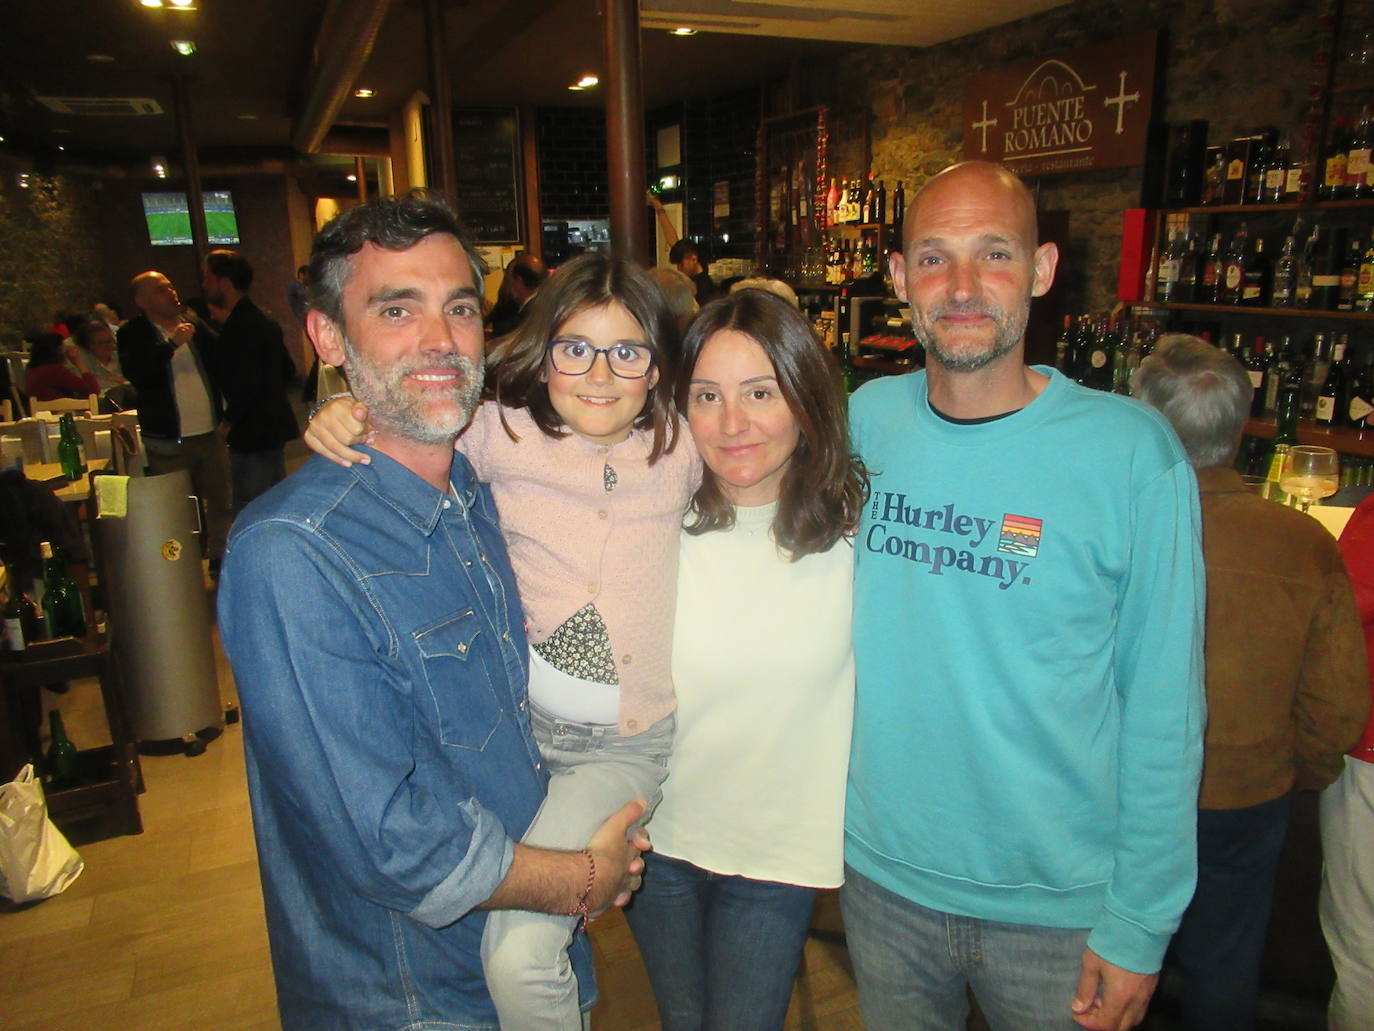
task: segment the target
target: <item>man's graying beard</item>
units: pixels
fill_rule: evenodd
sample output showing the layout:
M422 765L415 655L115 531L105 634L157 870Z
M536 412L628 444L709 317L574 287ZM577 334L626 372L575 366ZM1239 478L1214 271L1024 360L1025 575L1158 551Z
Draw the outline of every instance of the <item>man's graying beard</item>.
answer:
M479 402L484 375L481 366L464 354L438 355L405 363L399 362L383 365L367 358L355 349L344 333L345 368L351 391L356 399L369 407L369 422L401 437L423 444L449 443L468 424ZM418 369L456 369L462 373L460 382L453 388L450 400L457 406L453 409L432 411L432 406L403 387L404 376Z
M911 311L913 330L930 356L943 367L952 371L972 372L984 368L1013 350L1024 335L1029 315L1030 301L1029 296L1014 317L995 305L985 303L953 302L925 311L912 304ZM994 320L998 329L991 346L981 351L950 352L944 349L933 330L942 315L949 312L984 315Z

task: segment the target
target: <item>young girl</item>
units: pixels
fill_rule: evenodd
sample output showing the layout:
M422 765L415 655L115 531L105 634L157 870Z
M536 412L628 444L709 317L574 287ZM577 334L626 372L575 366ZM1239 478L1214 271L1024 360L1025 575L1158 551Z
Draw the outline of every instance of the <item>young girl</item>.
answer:
M486 401L457 445L492 488L526 613L530 646L529 695L531 727L550 774L548 797L522 841L544 848L581 849L604 819L634 797L657 804L675 726L670 665L679 533L684 509L700 478L700 462L673 414L672 360L664 345L674 331L658 286L632 263L590 253L566 264L536 293L520 326L493 354ZM481 950L487 982L504 1028L582 1031L576 981L565 955L579 918L501 909L489 915ZM341 461L367 459L347 446L363 439L363 408L339 398L313 419L305 439L315 450Z

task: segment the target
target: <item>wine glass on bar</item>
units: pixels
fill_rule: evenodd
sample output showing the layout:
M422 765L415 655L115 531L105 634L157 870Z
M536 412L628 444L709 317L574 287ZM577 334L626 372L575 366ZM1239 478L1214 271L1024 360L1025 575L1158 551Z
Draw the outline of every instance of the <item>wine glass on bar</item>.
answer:
M1298 445L1290 448L1285 457L1280 479L1280 488L1298 500L1301 509L1305 514L1313 502L1335 494L1339 488L1339 463L1337 451L1328 447L1309 445Z

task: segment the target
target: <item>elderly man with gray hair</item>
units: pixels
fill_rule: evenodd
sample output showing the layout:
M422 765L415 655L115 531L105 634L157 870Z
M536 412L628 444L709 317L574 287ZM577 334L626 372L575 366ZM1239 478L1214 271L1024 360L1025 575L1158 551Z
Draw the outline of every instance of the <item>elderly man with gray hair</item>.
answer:
M1162 412L1176 430L1197 473L1201 499L1207 590L1205 661L1208 712L1198 819L1198 880L1196 893L1173 940L1174 954L1184 976L1182 1007L1189 1028L1252 1028L1270 902L1293 790L1322 789L1342 772L1342 756L1360 734L1369 705L1365 654L1354 599L1336 542L1318 522L1292 509L1264 500L1247 488L1232 466L1251 405L1252 385L1239 361L1195 336L1165 335L1134 376L1133 394Z

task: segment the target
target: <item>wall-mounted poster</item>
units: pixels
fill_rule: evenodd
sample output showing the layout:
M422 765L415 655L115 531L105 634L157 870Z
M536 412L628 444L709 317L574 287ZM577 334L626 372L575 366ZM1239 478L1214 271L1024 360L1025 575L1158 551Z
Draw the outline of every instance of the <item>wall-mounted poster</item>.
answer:
M1002 162L1022 176L1144 164L1154 94L1158 33L1152 31L1044 58L1035 58L982 73L973 80L966 91L963 116L964 158Z
M455 108L453 112L457 191L460 214L469 231L481 243L517 243L522 241L520 192L521 170L517 113L514 108Z

